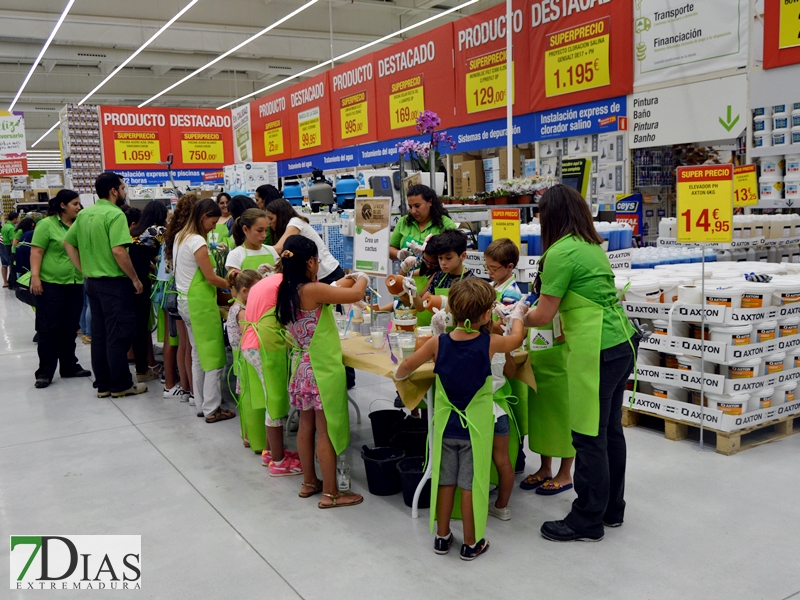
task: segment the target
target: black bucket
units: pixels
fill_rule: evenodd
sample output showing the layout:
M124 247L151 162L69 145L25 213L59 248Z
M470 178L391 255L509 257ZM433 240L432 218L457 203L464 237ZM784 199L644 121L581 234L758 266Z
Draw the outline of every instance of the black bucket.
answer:
M398 448L385 447L370 448L364 444L361 454L365 467L369 492L374 495L387 496L396 494L401 491L400 475L396 467L397 463L404 458L404 452Z
M415 492L423 476L424 470L424 459L416 457L402 459L397 464L397 469L399 473L405 506L411 507L412 505ZM424 486L419 499L418 508L430 508L431 483L431 479L428 479Z
M390 446L396 448L402 449L406 457L424 457L426 452L427 438L427 430L417 431L404 430L397 433L390 439Z
M405 414L402 410L392 409L374 411L369 414L373 435L374 443L376 447L386 447L390 446L390 440L395 431L395 427L404 420Z

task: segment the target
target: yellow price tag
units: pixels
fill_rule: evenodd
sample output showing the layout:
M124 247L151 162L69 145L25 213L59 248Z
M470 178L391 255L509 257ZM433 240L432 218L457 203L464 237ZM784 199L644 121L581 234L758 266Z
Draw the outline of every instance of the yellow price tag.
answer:
M779 49L795 47L800 45L800 2L789 0L780 0L779 25Z
M519 248L521 247L520 224L520 214L519 209L491 209L492 240L496 240L504 238L510 239Z
M609 45L610 47L609 17L548 35L548 49L545 55L545 79L546 97L551 97L610 85Z
M390 129L398 129L414 125L418 115L424 111L424 89L421 76L417 76L392 84L389 100L390 116Z
M304 111L298 114L299 133L299 139L300 149L302 150L318 146L322 144L321 137L320 114L319 108L317 107Z
M114 137L114 142L115 162L118 164L152 164L160 161L160 143L158 139L158 134L154 132L115 132Z
M341 99L340 117L341 125L341 135L342 139L357 137L368 133L368 108L366 92L360 92Z
M270 122L265 125L264 140L264 145L265 155L268 156L280 155L284 153L283 132L281 121L280 119Z
M181 141L181 150L183 163L225 163L223 140L221 133L183 133Z
M678 225L677 242L682 243L699 243L710 242L728 243L732 242L733 196L733 166L729 164L691 167L677 167L677 197Z
M758 188L756 168L755 165L745 165L734 168L734 206L752 206L758 204Z
M502 50L471 59L467 63L466 86L466 102L467 110L469 114L507 106L506 50ZM512 104L514 100L514 91L512 86ZM512 62L512 82L513 78L513 60Z

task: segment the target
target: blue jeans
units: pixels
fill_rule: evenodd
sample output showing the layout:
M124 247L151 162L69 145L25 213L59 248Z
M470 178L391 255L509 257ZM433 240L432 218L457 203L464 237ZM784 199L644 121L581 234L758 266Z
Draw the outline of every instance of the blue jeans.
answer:
M79 326L83 335L91 338L91 309L90 311L88 296L86 292L86 285L84 282L83 295L83 308L80 317Z

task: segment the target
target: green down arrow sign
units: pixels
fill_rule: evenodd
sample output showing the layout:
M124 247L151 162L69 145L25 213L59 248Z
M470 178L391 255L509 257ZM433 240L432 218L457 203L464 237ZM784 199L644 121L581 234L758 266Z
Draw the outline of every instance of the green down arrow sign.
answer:
M726 129L726 131L730 132L739 120L739 114L731 121L732 113L732 106L728 104L727 109L727 120L723 120L721 117L718 119L720 124Z

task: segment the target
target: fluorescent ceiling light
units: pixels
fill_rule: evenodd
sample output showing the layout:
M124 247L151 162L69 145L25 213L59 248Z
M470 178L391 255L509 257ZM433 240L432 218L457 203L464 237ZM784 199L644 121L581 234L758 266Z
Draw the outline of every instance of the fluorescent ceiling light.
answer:
M171 19L133 53L109 75L78 103L78 107L82 105L120 71L131 61L163 33L177 20L200 0L192 0L188 4Z
M339 61L352 55L431 22L478 2L480 0L467 0L469 1L432 16L417 23L406 27L388 35L384 36L350 51L293 75L227 103L217 107L217 110L226 108L241 101L281 85L315 70Z
M62 13L49 37L46 41L43 47L30 69L21 86L8 109L8 111L12 111L20 96L33 74L40 61L54 38L72 6L76 0L70 0Z
M318 0L310 0L310 1L280 19L221 55L191 73L182 79L166 88L157 94L137 106L141 108L195 76L260 37L267 33L318 2Z
M60 120L57 122L46 132L35 142L31 145L31 149L37 146L43 139L53 131L60 125L61 121Z

